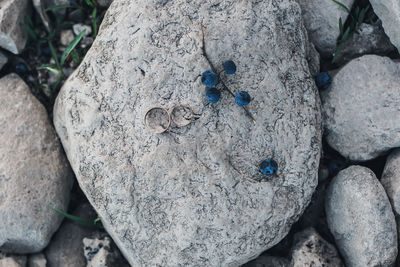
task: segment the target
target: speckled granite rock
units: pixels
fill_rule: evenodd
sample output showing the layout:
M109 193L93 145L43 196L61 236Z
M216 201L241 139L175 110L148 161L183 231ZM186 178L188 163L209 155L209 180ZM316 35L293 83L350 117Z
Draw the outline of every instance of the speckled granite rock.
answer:
M388 58L372 55L367 55L353 60L342 68L335 76L329 89L322 92L321 97L323 104L324 125L328 143L345 157L357 161L363 161L372 159L384 153L389 149L400 146L400 111L399 107L400 99L399 89L400 79L400 63L395 62Z
M383 22L383 27L386 33L390 38L391 42L396 46L400 53L400 1L396 0L388 0L384 1L378 0L369 0L372 6L374 11L377 15Z
M0 47L1 47L15 54L19 54L25 46L27 39L27 32L21 25L25 17L30 15L29 11L29 7L30 1L26 0L2 0L0 3Z
M367 168L359 166L352 166L339 172L339 174L333 178L327 190L325 206L326 210L328 225L336 241L337 246L345 260L346 266L351 267L380 266L393 266L395 262L398 250L397 247L397 235L395 218L387 196L384 189L377 179L372 171Z
M27 85L15 74L11 74L0 79L0 189L0 250L15 253L34 253L43 249L48 243L52 235L57 229L62 221L63 217L52 211L51 206L65 211L68 204L70 189L72 182L72 173L55 132L50 124L46 110L41 104L31 93Z
M311 40L314 44L319 52L324 56L330 56L335 52L337 40L339 36L339 18L341 18L344 24L348 15L348 13L341 7L332 1L330 0L297 0L301 6L304 22ZM355 0L341 0L340 2L350 8L351 8Z
M343 267L340 257L335 247L322 238L315 230L314 228L309 228L305 230L296 234L293 247L291 253L292 260L291 261L291 267L315 267L319 266L336 267Z
M335 63L338 65L343 65L347 63L353 59L367 54L373 54L378 55L385 56L392 52L396 51L396 49L391 43L388 37L383 30L380 21L374 25L367 24L363 23L360 28L358 32L353 34L350 38L343 43L342 48L336 59Z
M395 149L388 157L382 175L381 182L388 196L394 211L396 215L400 215L400 149Z
M112 3L101 27L99 35L79 68L70 77L61 90L54 108L54 122L81 187L101 218L107 230L133 266L200 266L235 266L250 261L282 239L306 207L316 186L321 142L319 98L306 61L306 37L298 4L293 1L245 1L233 0L216 3L210 0L206 1L134 1L123 0ZM202 53L202 22L207 54L220 72L224 60L233 59L239 68L235 75L220 75L226 84L236 93L240 89L248 91L253 99L248 108L257 121L255 125L227 92L223 90L221 101L214 105L207 103L199 74L211 67ZM197 119L184 128L173 127L161 136L152 134L144 127L143 118L148 109L156 105L170 107L177 104L188 104L193 108ZM258 163L267 157L273 157L279 164L278 175L267 179L258 171Z

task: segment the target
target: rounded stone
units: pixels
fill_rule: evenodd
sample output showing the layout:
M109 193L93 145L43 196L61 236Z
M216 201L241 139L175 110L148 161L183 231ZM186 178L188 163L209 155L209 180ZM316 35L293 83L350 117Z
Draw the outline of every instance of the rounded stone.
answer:
M397 254L397 234L395 218L389 201L384 189L377 179L372 171L365 167L359 166L351 166L339 172L332 180L327 190L326 194L325 207L328 225L335 239L337 245L345 261L346 266L353 267L378 266L393 266L395 262Z
M98 36L80 66L69 78L58 95L54 109L54 122L81 187L101 218L103 224L132 266L239 266L253 259L283 239L309 203L318 181L318 166L321 149L321 119L318 91L309 72L306 56L306 39L299 6L293 0L259 1L227 0L217 5L211 0L175 1L148 1L144 6L142 1L114 1L108 10ZM216 105L210 105L205 99L204 87L200 83L199 73L212 68L203 53L204 49L213 65L222 68L221 60L234 54L241 67L234 77L226 75L224 82L228 88L239 90L244 87L254 99L250 109L257 123L253 124L243 109L236 106L231 95ZM143 116L151 106L171 107L180 103L188 104L196 113L196 119L187 127L171 130L160 136L149 132L143 123ZM265 155L272 155L279 164L279 174L268 181L256 182L265 177L259 170L258 165Z

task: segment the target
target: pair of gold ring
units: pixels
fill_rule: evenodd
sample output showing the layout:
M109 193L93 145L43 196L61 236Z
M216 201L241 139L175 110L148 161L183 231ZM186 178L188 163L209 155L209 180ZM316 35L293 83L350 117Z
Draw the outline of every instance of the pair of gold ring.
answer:
M146 113L144 117L144 123L147 129L151 132L155 134L160 134L166 132L170 128L172 123L179 127L183 127L191 123L194 117L194 113L191 107L186 105L177 105L173 107L169 112L166 108L160 107L154 107L149 109Z

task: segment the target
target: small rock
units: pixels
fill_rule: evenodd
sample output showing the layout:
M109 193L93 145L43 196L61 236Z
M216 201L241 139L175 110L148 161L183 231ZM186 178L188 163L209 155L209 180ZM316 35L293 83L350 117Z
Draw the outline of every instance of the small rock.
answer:
M0 52L0 71L4 66L6 63L7 65L8 59L4 54Z
M69 30L65 30L61 31L60 39L60 43L64 46L68 46L75 38L74 33L72 30L68 29Z
M44 6L44 2L46 1L38 0L34 0L32 1L35 9L39 15L44 25L49 32L50 30L50 20L46 12L45 13L46 6Z
M2 0L0 3L0 43L0 47L1 47L15 54L21 53L25 46L27 39L27 33L25 29L20 24L24 22L24 18L31 15L28 8L30 1L26 0Z
M400 217L400 149L396 149L388 156L382 175L381 182L387 193L389 200L396 215ZM399 230L400 232L400 227Z
M382 21L385 32L389 37L391 41L397 48L400 53L400 1L396 0L389 0L385 1L379 0L369 0L372 6L374 11L377 15Z
M400 63L395 62L388 58L374 55L366 55L353 60L342 68L334 77L330 88L321 92L321 97L323 104L323 110L326 139L329 144L346 158L356 161L365 161L376 157L395 147L400 147L400 111L399 107L400 99L399 87L400 81Z
M326 241L316 232L314 228L309 228L296 234L294 240L294 245L291 252L292 256L291 267L301 267L318 266L341 267L342 263L339 255L337 251L334 246Z
M47 261L45 255L41 253L39 253L35 254L29 255L28 260L28 266L26 267L47 267ZM76 265L75 267L77 267Z
M75 35L79 35L82 31L86 30L85 34L84 35L85 37L90 35L92 32L92 28L90 26L78 23L79 24L74 24L73 27L73 31Z
M128 267L129 265L123 258L119 251L115 247L110 237L108 236L102 236L104 237L86 238L83 239L84 253L87 260L87 267L117 266L122 267Z
M351 166L341 171L332 180L327 190L326 197L325 206L328 225L336 241L337 246L345 260L346 266L351 267L380 266L392 266L396 260L397 252L397 235L395 218L388 198L382 186L376 178L373 172L367 168L360 166Z
M384 56L396 50L383 30L380 22L373 25L363 23L360 28L358 32L353 34L350 38L343 43L342 48L336 59L335 63L339 65L343 65L353 59L361 56L367 54L372 54Z
M65 210L68 204L72 180L72 173L59 141L48 119L48 115L44 107L31 93L27 85L15 74L10 74L0 79L0 138L1 142L0 151L0 250L12 253L35 253L43 249L48 243L52 235L60 225L63 217L52 211L50 207Z
M303 20L308 32L310 39L323 57L327 57L332 55L336 49L337 40L339 36L339 18L341 18L344 24L348 15L348 13L341 7L332 1L330 0L297 0L301 7ZM340 2L350 8L353 4L354 0L341 0Z
M8 255L0 252L0 267L25 267L27 262L27 257L24 255Z
M82 242L83 238L92 236L93 232L97 230L96 228L91 228L85 227L71 220L65 220L52 239L45 251L48 262L48 267L66 267L71 266L78 267L82 267L86 266L86 260L82 248ZM77 207L72 213L74 215L86 220L93 221L97 215L88 202Z
M290 265L290 261L284 258L266 255L262 255L251 261L243 265L242 267L289 267Z

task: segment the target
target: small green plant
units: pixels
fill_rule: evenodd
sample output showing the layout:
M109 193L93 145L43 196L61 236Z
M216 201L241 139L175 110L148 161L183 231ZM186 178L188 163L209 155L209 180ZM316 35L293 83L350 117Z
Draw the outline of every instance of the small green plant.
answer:
M351 35L359 32L360 26L365 22L371 24L375 24L374 19L372 15L368 18L367 14L370 9L370 4L363 8L360 8L360 6L356 6L352 11L342 3L336 0L331 0L346 11L349 15L350 19L350 23L345 27L343 22L341 18L339 18L339 31L340 35L339 35L337 47L332 60L334 64L343 47L343 43L350 38Z
M94 227L103 228L103 226L101 224L101 218L99 218L99 217L92 221L84 219L81 218L67 213L52 207L49 207L53 210L59 214L82 225L83 226L90 227Z
M61 56L60 61L57 56L56 51L51 41L48 42L52 58L54 59L55 63L56 64L49 64L43 65L37 68L38 70L42 70L44 69L49 71L58 76L56 83L53 85L53 89L56 89L64 78L65 78L65 73L64 75L63 67L70 54L76 64L79 64L82 58L79 56L78 52L74 50L83 37L86 31L84 29L67 47Z

